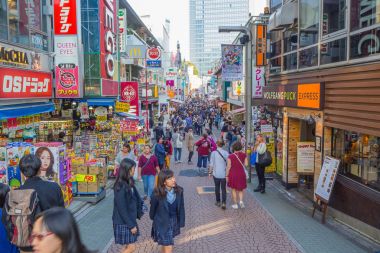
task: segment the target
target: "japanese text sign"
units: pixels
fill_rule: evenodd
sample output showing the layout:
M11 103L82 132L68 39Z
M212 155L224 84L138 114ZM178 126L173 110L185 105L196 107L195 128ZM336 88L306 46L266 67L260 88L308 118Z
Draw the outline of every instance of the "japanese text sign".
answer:
M267 40L266 33L267 29L266 25L265 25L260 24L256 25L256 66L265 66L266 64L266 53L267 47L266 38Z
M31 71L27 70L20 70L8 68L0 68L0 99L9 99L32 98L52 98L52 80L51 73Z
M138 131L138 126L139 122L140 121L136 120L125 119L120 122L120 129L123 133L136 134Z
M252 83L253 81L252 97L257 98L262 98L263 94L263 88L265 85L265 68L263 67L255 67L254 66L252 76L253 74Z
M76 0L54 0L54 31L55 35L76 35L77 33L77 23L76 4Z
M133 115L138 116L139 114L139 100L138 87L138 83L136 82L121 82L120 85L120 91L121 101L128 102L130 103L130 108L129 113Z
M129 103L116 101L115 110L115 112L123 112L127 113L128 112L130 108L130 104Z

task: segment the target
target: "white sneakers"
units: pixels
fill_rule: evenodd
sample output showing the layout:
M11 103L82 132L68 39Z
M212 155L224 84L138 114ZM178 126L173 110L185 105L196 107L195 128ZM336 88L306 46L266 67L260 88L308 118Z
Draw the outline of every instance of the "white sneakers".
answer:
M240 204L240 208L243 208L241 209L245 208L244 202L242 201L240 201L239 206Z
M238 209L240 207L236 204L234 204L230 207L232 207L232 209Z
M244 203L245 202L241 201L240 201L238 206L238 204L234 204L231 206L233 210L234 209L239 209L239 205L240 207L240 208L244 209L245 207Z

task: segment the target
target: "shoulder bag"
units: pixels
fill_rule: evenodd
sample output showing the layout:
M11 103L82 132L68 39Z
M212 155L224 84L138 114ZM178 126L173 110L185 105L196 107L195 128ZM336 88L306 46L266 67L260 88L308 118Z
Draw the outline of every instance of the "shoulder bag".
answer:
M246 179L250 178L249 177L249 175L247 170L245 166L238 156L234 153L233 152L234 155L243 167L244 173L245 171Z
M272 164L272 158L271 154L268 150L263 153L265 154L258 154L258 163L261 167L262 166L266 167Z

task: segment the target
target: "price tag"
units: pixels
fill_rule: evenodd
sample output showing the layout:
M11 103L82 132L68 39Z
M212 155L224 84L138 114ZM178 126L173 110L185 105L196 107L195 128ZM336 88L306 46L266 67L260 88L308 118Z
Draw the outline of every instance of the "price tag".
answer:
M76 181L79 182L88 182L93 183L97 181L97 179L96 175L91 175L77 174L76 177Z

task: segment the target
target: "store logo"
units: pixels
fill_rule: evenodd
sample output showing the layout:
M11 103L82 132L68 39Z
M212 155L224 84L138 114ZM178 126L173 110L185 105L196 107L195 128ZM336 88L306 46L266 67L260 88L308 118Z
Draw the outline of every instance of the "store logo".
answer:
M105 34L106 57L105 60L106 68L106 72L108 77L113 78L115 69L115 62L114 55L116 51L116 42L114 19L115 19L114 14L114 1L112 0L105 0L105 21L104 19L106 33Z
M128 101L132 101L136 99L136 94L137 94L135 89L133 87L129 86L125 87L125 88L122 93L123 99L124 100Z
M18 51L13 49L9 50L8 50L4 47L0 47L0 62L11 63L15 63L25 65L29 65L29 60L26 52Z

